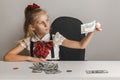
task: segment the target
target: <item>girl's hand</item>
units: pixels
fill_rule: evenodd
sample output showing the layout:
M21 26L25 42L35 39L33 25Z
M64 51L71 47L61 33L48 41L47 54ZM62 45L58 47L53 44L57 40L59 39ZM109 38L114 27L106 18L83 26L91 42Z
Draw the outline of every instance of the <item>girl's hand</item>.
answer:
M42 58L32 57L28 57L28 61L33 62L46 62L46 59Z
M94 32L97 32L103 30L101 28L101 24L98 22L97 21Z
M46 59L42 58L38 58L41 60L39 61L46 62Z

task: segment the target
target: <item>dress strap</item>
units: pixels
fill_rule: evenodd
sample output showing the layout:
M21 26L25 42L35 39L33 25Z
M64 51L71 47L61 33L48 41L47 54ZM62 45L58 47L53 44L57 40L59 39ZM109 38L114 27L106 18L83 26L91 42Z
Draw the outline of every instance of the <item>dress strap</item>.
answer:
M54 44L51 48L51 58L54 58L55 57L54 52ZM50 40L52 40L52 34L50 34Z
M33 44L35 43L30 40L30 56L33 57L34 57L33 54Z

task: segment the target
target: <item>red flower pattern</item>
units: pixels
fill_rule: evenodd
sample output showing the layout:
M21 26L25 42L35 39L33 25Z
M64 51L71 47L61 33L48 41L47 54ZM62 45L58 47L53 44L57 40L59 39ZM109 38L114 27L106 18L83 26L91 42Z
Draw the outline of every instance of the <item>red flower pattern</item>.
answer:
M43 57L41 58L46 58L48 56L49 52L49 50L51 50L52 45L53 47L53 43L52 42L48 42L42 41L44 42L37 41L39 42L34 42L33 54L37 57L39 58Z

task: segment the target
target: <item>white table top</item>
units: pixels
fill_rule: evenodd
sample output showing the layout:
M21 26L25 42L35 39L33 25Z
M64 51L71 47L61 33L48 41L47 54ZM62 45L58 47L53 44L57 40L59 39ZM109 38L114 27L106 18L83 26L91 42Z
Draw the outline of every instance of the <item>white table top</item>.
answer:
M28 68L32 66L33 66L32 62L6 62L0 61L0 80L120 80L120 61L58 61L54 63L58 63L59 69L60 71L61 69L62 73L56 74L45 74L44 72L40 73L32 73L32 69ZM106 70L109 72L107 73L100 73L88 74L87 75L86 70ZM72 72L66 72L66 70L72 70ZM16 67L20 68L15 70L14 69L12 69Z

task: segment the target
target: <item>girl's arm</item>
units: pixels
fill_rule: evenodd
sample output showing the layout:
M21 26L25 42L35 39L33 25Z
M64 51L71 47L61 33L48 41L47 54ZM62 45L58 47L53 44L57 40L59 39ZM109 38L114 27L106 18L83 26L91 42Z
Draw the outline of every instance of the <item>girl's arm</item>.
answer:
M37 62L46 61L43 59L37 58L28 56L18 55L20 52L24 50L24 49L20 44L18 45L13 49L7 53L5 55L3 59L5 61L28 61Z
M82 49L86 48L86 47L90 41L94 33L95 32L100 31L101 31L101 27L100 23L96 23L95 29L94 32L89 32L81 41L75 41L67 39L66 39L62 42L62 46L68 47L71 48L75 48Z
M82 49L86 48L86 47L91 39L94 33L93 32L89 32L91 33L88 33L86 37L85 37L80 41L75 41L67 39L64 40L62 44L62 46L68 47L71 48Z

